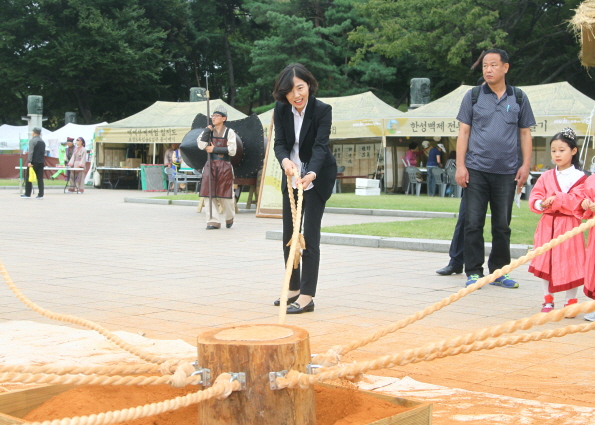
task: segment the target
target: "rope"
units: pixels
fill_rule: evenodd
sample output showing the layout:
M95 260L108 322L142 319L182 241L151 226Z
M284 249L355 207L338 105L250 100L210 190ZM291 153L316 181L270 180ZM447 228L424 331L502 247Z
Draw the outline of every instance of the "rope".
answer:
M293 270L298 268L301 257L301 249L305 249L305 241L303 236L300 232L300 228L302 212L303 196L303 188L302 184L298 184L298 200L296 208L293 192L294 194L291 179L287 177L288 195L290 200L293 224L293 230L292 237L286 246L290 246L290 251L287 259L286 268L280 299L279 324L284 324L286 319L287 301L290 281ZM294 170L295 178L299 179L298 171Z
M105 373L107 366L91 367L80 367L76 366L72 367L63 367L57 368L54 366L46 365L44 366L0 366L0 373L14 372L36 374L48 374L61 375L72 374L99 375ZM138 364L140 365L120 366L109 366L109 372L115 375L149 373L155 373L159 372L159 365L150 365Z
M183 362L188 362L188 360L168 360L164 358L147 353L129 344L108 330L97 324L91 321L73 316L56 313L45 309L39 306L30 300L16 287L1 261L0 262L0 273L9 288L21 302L23 302L27 307L40 314L53 320L61 321L66 323L70 323L82 326L97 332L116 345L126 351L149 363L162 364L166 364L165 372L171 373L173 366Z
M385 336L420 320L435 312L440 310L465 296L490 283L503 275L508 273L521 265L526 263L556 246L594 226L595 226L595 218L586 222L559 236L547 243L512 262L508 265L480 279L474 284L462 289L446 298L393 324L379 330L375 333L361 339L355 340L346 345L332 347L327 353L318 355L312 359L313 363L329 366L338 364L342 356L356 349L376 341Z
M41 384L87 385L168 385L178 388L182 388L187 385L195 385L199 384L201 380L201 376L196 376L185 378L181 381L174 379L174 375L158 376L122 376L116 375L112 376L100 375L76 375L68 374L64 375L20 373L10 372L12 373L0 373L0 382L7 383L15 383L30 384L34 383Z
M220 399L228 397L234 391L239 391L241 386L238 381L231 381L231 374L223 373L217 377L212 387L205 390L157 403L153 403L142 406L92 415L43 421L44 422L32 422L31 425L110 425L115 423L133 420L155 415L174 410L204 401L215 397Z
M283 378L277 378L277 385L281 388L305 388L318 382L360 375L371 370L376 370L436 359L444 357L532 341L557 337L579 332L585 332L595 329L595 323L580 325L573 325L558 329L506 337L487 341L481 340L492 336L496 336L506 332L512 332L553 321L558 321L568 316L595 311L595 301L578 304L574 304L563 309L546 313L539 313L534 316L483 330L461 337L443 340L436 343L430 343L414 349L408 349L394 355L383 356L371 361L358 363L347 366L324 370L315 375L308 375L292 370Z

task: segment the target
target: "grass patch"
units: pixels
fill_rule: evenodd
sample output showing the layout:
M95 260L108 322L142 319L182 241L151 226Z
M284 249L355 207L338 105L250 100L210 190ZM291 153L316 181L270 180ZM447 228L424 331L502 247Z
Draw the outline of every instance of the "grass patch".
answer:
M376 223L323 227L322 232L391 237L396 237L451 240L457 219L453 218L437 218L396 222ZM326 205L327 207L381 209L417 211L458 212L461 199L422 196L390 195L370 196L372 197L357 196L353 193L333 194ZM534 233L540 216L530 211L526 201L521 201L521 208L513 207L511 226L511 243L532 245ZM182 194L156 197L158 199L183 200L198 200L197 194ZM487 216L484 231L485 242L491 242L491 221ZM240 198L240 202L247 202L248 192L243 192Z
M67 181L63 180L58 180L44 179L44 185L47 186L65 186ZM0 186L14 186L18 187L19 185L19 179L0 179ZM23 187L25 183L26 182L23 182ZM34 183L35 186L38 183Z
M421 196L420 197L408 195L388 195L382 194L379 196L358 196L352 193L333 194L326 204L327 207L353 208L384 209L395 210L427 211L450 212L458 212L460 202L460 198L448 198Z
M450 240L453 234L457 218L437 218L395 222L356 224L358 225L331 226L322 228L322 232L392 237ZM541 215L530 212L526 202L521 200L521 208L514 207L511 223L511 243L532 245L534 233ZM487 216L484 231L484 238L486 242L491 242L491 219ZM441 208L442 202L437 202L434 211L446 211ZM424 198L428 201L444 198ZM419 211L428 211L428 209L419 209ZM402 207L398 209L410 209Z

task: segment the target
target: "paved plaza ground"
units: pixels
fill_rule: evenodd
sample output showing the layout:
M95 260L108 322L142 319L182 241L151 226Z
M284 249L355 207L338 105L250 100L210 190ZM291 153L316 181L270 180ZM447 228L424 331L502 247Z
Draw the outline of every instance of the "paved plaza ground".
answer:
M192 207L123 203L124 197L156 196L136 191L112 190L87 190L84 195L66 195L60 190L47 190L44 201L19 199L17 188L0 190L0 258L16 285L33 301L47 309L92 320L109 329L143 333L153 339L181 339L193 345L198 334L211 328L253 323L278 323L278 309L271 304L280 293L284 272L280 242L265 239L266 230L281 229L280 219L256 218L253 211L239 213L232 229L205 230L205 216ZM313 353L320 353L337 344L343 344L366 335L422 309L458 291L465 283L464 275L441 277L434 272L448 263L448 254L333 245L323 245L315 312L287 317L287 324L304 327L310 334ZM534 400L595 407L595 337L594 332L463 355L373 372L377 375L396 377L409 376L421 382ZM365 360L539 313L542 297L541 281L528 273L526 264L512 273L521 288L513 290L487 286L423 320L348 355L344 361ZM0 322L23 320L59 324L30 311L2 284L0 288ZM396 221L394 217L326 214L322 225ZM528 332L584 323L582 316L535 328ZM588 300L581 294L579 301Z

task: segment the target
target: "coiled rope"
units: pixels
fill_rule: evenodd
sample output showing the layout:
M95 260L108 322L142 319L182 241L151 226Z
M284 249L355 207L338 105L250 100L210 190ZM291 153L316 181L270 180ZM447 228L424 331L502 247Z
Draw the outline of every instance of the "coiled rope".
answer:
M595 226L595 217L582 224L553 239L549 242L521 257L504 267L493 272L493 273L481 278L474 284L462 289L457 292L430 306L390 325L385 327L370 335L361 339L354 340L346 345L338 345L331 348L326 353L315 356L312 360L314 363L329 367L336 366L344 355L356 349L376 341L385 336L420 320L462 298L467 295L492 282L503 275L528 262L534 258L550 250L554 247L575 236Z

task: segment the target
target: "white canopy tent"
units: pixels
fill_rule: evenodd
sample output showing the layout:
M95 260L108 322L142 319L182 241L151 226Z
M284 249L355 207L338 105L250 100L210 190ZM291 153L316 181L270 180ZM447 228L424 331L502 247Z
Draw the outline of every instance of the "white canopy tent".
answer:
M575 129L579 136L585 136L595 107L595 101L574 88L567 81L549 84L520 87L528 96L537 123L531 130L533 136L550 137L564 128L569 126ZM472 86L463 85L446 95L426 105L408 112L391 120L392 126L387 123L385 135L390 136L430 137L435 136L441 137L446 136L457 137L459 124L456 119L463 97Z
M534 139L532 165L543 164L549 164L549 156L545 148L545 140L566 127L571 127L576 131L578 136L584 137L590 135L589 131L595 109L595 101L574 88L566 81L557 83L520 87L527 95L536 120L536 125L530 128ZM448 137L448 143L444 142L451 150L455 148L460 124L456 119L463 97L473 86L462 85L443 97L388 121L385 126L385 134L388 138L388 144L396 149L396 156L403 157L407 148L406 138L435 138ZM398 167L402 165L397 162Z
M170 102L158 101L147 108L127 118L114 122L97 126L95 135L97 164L119 163L122 159L121 157L108 158L107 150L120 150L127 145L136 144L146 145L154 163L161 145L180 144L185 136L190 130L195 117L200 113L207 115L207 102ZM246 115L219 99L210 100L210 110L211 114L217 106L224 106L228 114L228 120L232 121L246 118Z
M70 123L55 131L50 135L44 138L50 152L50 156L57 157L58 146L69 137L76 139L76 138L81 137L86 141L86 150L92 150L93 146L96 126L108 124L106 122L102 122L102 123L86 125Z
M0 125L0 150L8 150L15 151L19 150L24 151L28 150L29 130L27 125L19 126L14 126L6 124ZM52 135L52 132L42 127L42 138L45 140Z
M360 94L349 96L340 97L318 98L319 100L332 106L333 121L332 125L330 139L349 139L358 138L381 137L384 135L384 124L383 119L389 119L405 114L376 97L372 92L366 92ZM259 115L264 128L268 128L272 119L273 109Z

